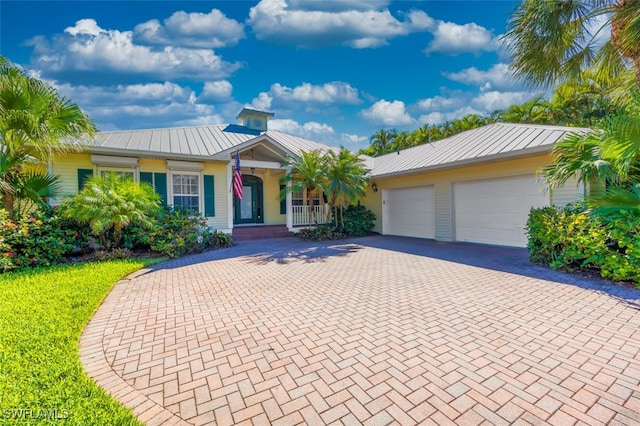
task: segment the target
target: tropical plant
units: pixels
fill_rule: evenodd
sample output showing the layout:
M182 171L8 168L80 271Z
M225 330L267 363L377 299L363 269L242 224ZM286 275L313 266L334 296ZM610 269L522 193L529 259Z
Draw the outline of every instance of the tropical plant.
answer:
M397 135L397 130L393 129L390 130L380 129L371 136L370 141L370 146L372 149L372 155L377 156L385 154L393 151L393 143Z
M318 223L314 208L313 201L322 192L326 193L327 185L327 160L324 154L320 150L302 151L299 157L288 157L282 165L289 168L289 172L279 181L284 187L280 194L280 200L285 199L288 192L305 192L306 196L308 212L314 223Z
M573 0L567 1L545 0L523 0L516 9L510 20L507 33L502 38L512 56L512 67L515 77L535 86L551 87L559 82L578 78L585 69L593 69L598 79L609 84L614 81L630 83L640 84L640 3L636 0Z
M553 151L554 163L539 170L551 187L562 185L572 178L588 184L601 182L605 187L604 191L593 192L589 200L590 205L599 209L640 209L640 93L632 94L630 104L622 111L602 121L596 129L586 133L574 133L557 143Z
M328 201L330 207L330 211L333 211L334 224L338 228L338 211L340 214L340 223L343 229L345 225L343 212L344 206L352 204L364 198L368 182L367 171L361 158L357 155L344 148L337 153L330 151L326 154L326 176L327 180L326 185Z
M86 181L83 189L76 195L63 202L63 215L90 226L94 234L98 237L103 248L118 248L121 242L123 229L131 224L146 228L152 228L152 218L158 210L160 205L160 197L150 185L144 183L140 184L113 174L108 174L103 176L95 176Z
M37 201L43 196L51 195L51 186L47 183L55 183L55 179L46 173L34 171L25 175L26 166L33 163L45 164L52 156L54 152L63 152L78 149L92 139L96 129L92 121L76 104L61 96L55 89L39 79L32 77L0 55L0 197L6 210L13 215L16 201L22 198Z

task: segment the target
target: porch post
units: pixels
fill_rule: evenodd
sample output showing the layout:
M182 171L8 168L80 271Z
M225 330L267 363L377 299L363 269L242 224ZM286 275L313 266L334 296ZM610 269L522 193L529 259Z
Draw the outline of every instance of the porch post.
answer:
M232 233L233 225L234 201L232 186L233 178L233 161L230 161L227 166L227 185L229 189L227 196L228 200L227 204L228 212L227 210L228 220L228 228Z
M287 181L286 210L286 225L289 231L293 232L293 219L292 198L291 185L291 181ZM286 168L284 173L288 174L291 172L291 168Z

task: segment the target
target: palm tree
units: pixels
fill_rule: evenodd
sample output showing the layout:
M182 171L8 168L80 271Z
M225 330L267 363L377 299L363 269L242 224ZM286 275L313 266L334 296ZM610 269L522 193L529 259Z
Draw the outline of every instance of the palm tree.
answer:
M392 145L397 133L395 129L389 130L381 129L373 134L370 139L370 144L373 149L373 156L379 156L387 153L392 152Z
M512 67L515 76L534 86L550 87L559 82L578 77L584 69L594 69L597 76L605 82L623 78L628 82L635 81L636 85L640 85L640 3L636 0L571 0L561 1L523 0L516 9L509 22L509 29L502 39L513 58ZM610 26L610 34L605 33Z
M87 180L82 190L76 195L64 201L62 210L64 215L75 220L80 223L88 224L92 230L99 238L103 248L118 247L121 243L123 229L131 224L135 224L144 228L150 228L152 224L152 218L160 207L160 197L150 185L136 183L129 179L121 178L114 174L108 174L103 176L95 176ZM107 241L107 232L113 230L113 241Z
M361 158L342 147L337 154L331 150L326 154L327 194L330 208L333 212L334 224L338 228L338 206L340 210L340 221L343 229L344 225L343 209L345 205L352 204L365 197L368 179L366 178L367 172Z
M76 104L58 94L56 90L41 80L31 77L0 55L0 176L2 180L0 191L4 209L13 215L16 200L26 196L33 200L34 194L46 194L43 190L32 185L39 182L53 181L53 177L44 173L25 174L25 166L30 163L44 163L51 158L54 152L63 152L78 149L92 138L96 130L94 123Z
M538 95L521 104L515 104L508 107L503 113L501 118L504 122L513 123L529 123L548 124L551 119L551 106L549 102L544 99L543 95Z
M280 192L280 200L285 199L288 192L306 192L307 207L311 218L317 224L314 205L312 200L319 196L321 192L326 192L327 184L327 162L326 158L320 150L307 151L309 152L302 151L300 157L288 157L283 164L283 166L289 167L290 171L280 180L280 184L284 185L284 189Z
M555 156L554 162L540 171L551 187L561 185L574 177L585 183L602 182L606 187L604 191L592 193L589 202L593 207L601 209L638 209L640 205L640 94L634 93L626 109L602 121L599 128L585 134L574 133L555 145L553 152Z

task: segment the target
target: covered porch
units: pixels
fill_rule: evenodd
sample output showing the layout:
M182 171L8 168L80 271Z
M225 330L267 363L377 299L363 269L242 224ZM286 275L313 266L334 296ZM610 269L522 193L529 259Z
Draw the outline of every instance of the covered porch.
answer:
M234 230L233 234L242 235L246 234L261 235L267 231L257 229L242 231L241 228L253 228L282 226L289 232L295 233L302 228L326 223L329 209L322 194L317 194L310 199L306 192L291 192L282 182L284 177L289 170L287 166L283 164L288 155L293 155L266 136L260 140L237 148L242 178L242 200L234 194L233 187L235 172L235 161L236 151L230 151L224 154L229 162L227 168L229 229ZM286 196L283 200L279 196L286 192Z

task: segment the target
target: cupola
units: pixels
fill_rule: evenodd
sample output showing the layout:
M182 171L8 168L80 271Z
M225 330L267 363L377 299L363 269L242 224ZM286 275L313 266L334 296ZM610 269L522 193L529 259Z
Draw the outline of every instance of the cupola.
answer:
M267 124L268 120L274 116L274 113L247 108L243 108L237 117L243 126L256 131L267 131Z

